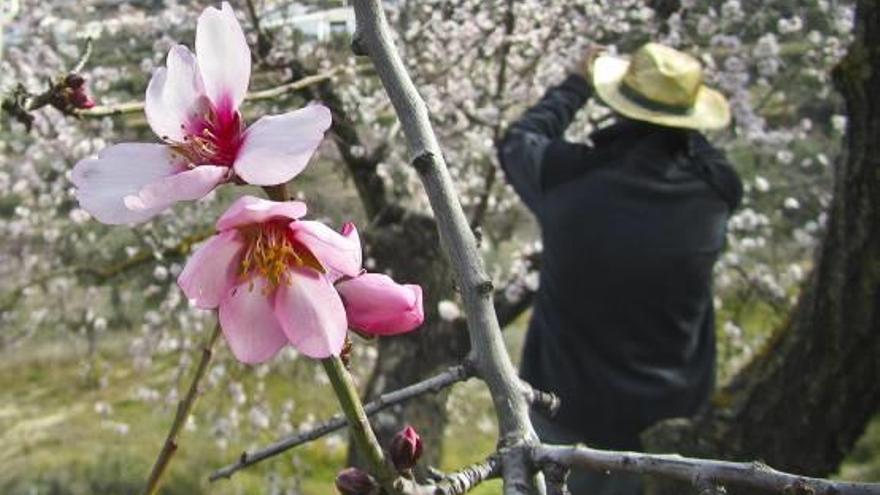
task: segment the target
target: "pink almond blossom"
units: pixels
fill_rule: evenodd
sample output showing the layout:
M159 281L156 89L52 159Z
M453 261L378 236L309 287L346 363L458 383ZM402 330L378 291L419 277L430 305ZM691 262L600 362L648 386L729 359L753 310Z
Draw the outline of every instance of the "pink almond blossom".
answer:
M269 359L288 343L309 357L322 358L341 353L348 327L364 321L362 302L365 293L356 287L337 290L336 281L342 286L371 274L362 274L362 252L357 230L348 223L340 234L320 222L303 220L307 206L299 201L277 202L244 195L221 216L216 225L219 232L194 252L178 279L178 284L194 305L204 309L218 308L221 327L234 355L242 362L259 363ZM401 296L389 297L380 294L395 292L391 287L367 290L378 294L373 303L385 322L394 326L390 334L414 329L424 318L393 316L394 311L421 314L421 289L416 286L398 286L411 293L417 293L418 309L411 307L416 303L400 304ZM350 308L342 301L353 293L358 303ZM381 328L379 322L366 318L374 328Z
M332 121L328 108L317 104L279 115L262 117L248 128L243 124L239 108L248 90L251 68L251 55L242 30L229 4L224 2L221 9L207 7L199 18L196 30L195 55L184 45L176 45L168 52L166 67L155 70L146 91L145 110L148 123L165 144L123 143L108 147L95 157L82 160L74 168L72 178L81 206L100 221L111 224L144 222L179 201L200 199L222 183L237 181L263 186L285 183L303 171Z

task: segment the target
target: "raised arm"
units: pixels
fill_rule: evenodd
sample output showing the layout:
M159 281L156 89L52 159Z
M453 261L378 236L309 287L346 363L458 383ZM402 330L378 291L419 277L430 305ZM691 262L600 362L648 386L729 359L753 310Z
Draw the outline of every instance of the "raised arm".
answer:
M542 189L542 165L547 148L555 141L561 139L577 112L592 94L592 90L586 79L582 75L571 74L560 84L549 89L538 103L529 109L509 127L499 146L499 160L508 180L525 203L534 211L538 210Z

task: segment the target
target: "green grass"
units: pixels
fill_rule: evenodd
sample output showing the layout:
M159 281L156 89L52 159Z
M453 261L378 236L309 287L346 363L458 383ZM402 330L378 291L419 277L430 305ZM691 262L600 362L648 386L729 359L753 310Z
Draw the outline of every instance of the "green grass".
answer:
M132 392L141 384L163 390L172 382L172 355L148 373L135 372L124 359L123 346L104 350L104 358L113 366L107 386L99 389L86 386L80 372L80 354L59 349L52 353L42 349L20 351L14 359L4 359L0 369L0 439L4 446L0 455L0 493L104 494L137 492L162 442L173 415L173 407L157 402L132 400ZM197 406L196 429L185 432L164 493L264 493L270 471L286 477L301 476L303 493L327 493L326 487L344 461L344 450L340 443L316 442L299 450L300 466L294 467L288 455L237 475L230 481L210 486L204 481L211 470L235 459L237 451L273 440L269 434L223 448L218 447L203 420L223 399L223 390L209 390ZM301 421L306 413L312 412L319 418L332 412L333 401L328 391L314 385L291 387L289 379L271 377L267 382L267 393L281 401L289 395L308 407L295 421ZM306 381L295 379L312 373L311 363L297 361L289 372L295 377L293 384ZM94 404L99 401L112 405L113 413L106 419L95 413ZM127 434L119 433L120 425L127 425Z
M101 389L87 384L82 350L73 342L30 342L24 347L0 356L0 490L5 495L129 494L138 492L170 425L174 408L163 401L146 402L132 397L139 385L165 392L174 383L178 353L172 353L157 360L149 372L136 371L127 359L125 335L105 339L100 350L102 365L109 369L106 385ZM255 438L233 440L222 449L209 430L209 419L228 399L224 389L208 389L196 407L196 429L185 431L162 494L266 494L274 476L286 489L295 486L303 494L330 494L335 473L345 465L344 436L315 442L236 474L231 480L210 484L205 479L214 469L235 460L241 451L271 442L277 434L261 433ZM452 470L482 459L495 448L496 436L488 395L483 385L473 379L455 389L450 404L459 412L451 417L442 469ZM328 385L315 382L316 363L301 359L282 365L280 372L266 377L266 395L274 405L292 398L296 404L291 422L296 426L310 417L319 420L336 413L335 400ZM498 483L488 483L472 493L487 495L501 491ZM95 412L95 402L108 403L114 411L105 418ZM248 369L240 367L229 372L240 373L246 388L252 385ZM522 327L511 332L514 348L520 344ZM228 352L221 344L220 354ZM119 432L127 424L127 433Z
M0 494L9 495L137 494L170 425L174 408L161 402L136 401L131 394L140 385L164 391L173 383L178 353L172 353L160 359L148 373L134 370L127 359L125 335L106 339L101 348L103 363L109 370L107 383L102 389L89 386L84 373L82 354L75 341L29 343L27 347L0 354ZM240 451L270 442L275 435L266 432L242 440L232 439L223 449L217 444L207 421L229 399L223 389L209 389L197 406L196 429L185 431L180 448L170 470L163 494L268 494L274 478L280 486L304 494L330 494L335 473L345 465L345 445L340 436L310 444L238 473L230 480L211 485L205 480L211 471L234 460ZM456 387L450 399L451 419L441 468L449 471L479 460L495 448L496 430L488 395L482 383L472 380ZM295 427L312 414L315 420L327 417L337 411L328 385L314 382L315 364L303 359L284 364L280 372L266 377L266 395L274 405L292 398L297 404L291 420ZM839 474L843 479L872 480L880 479L880 421L875 419ZM506 333L512 356L518 357L526 317ZM485 483L472 493L479 495L500 494L500 481ZM103 418L94 411L98 400L112 405L113 414ZM251 386L249 370L241 367L228 372L241 375L246 387ZM123 435L117 429L124 423L129 430Z

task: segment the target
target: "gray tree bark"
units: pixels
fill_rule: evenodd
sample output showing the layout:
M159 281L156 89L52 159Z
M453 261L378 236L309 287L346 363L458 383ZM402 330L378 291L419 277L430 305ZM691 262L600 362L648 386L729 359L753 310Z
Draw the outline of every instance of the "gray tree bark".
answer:
M855 41L834 74L836 85L845 98L848 114L845 155L838 162L827 230L817 254L815 269L805 286L799 301L787 324L779 330L752 363L714 397L710 408L693 419L663 422L645 434L646 443L652 451L674 451L686 455L737 460L760 459L782 470L815 476L833 474L880 405L880 90L880 1L860 0L857 5ZM683 493L683 486L658 485L657 493Z

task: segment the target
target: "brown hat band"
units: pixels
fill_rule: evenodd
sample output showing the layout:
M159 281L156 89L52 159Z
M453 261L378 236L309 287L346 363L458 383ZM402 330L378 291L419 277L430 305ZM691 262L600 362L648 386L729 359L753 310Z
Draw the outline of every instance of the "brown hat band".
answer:
M679 105L660 102L650 99L628 85L625 81L621 81L619 88L620 93L625 97L635 103L649 110L678 115L688 115L692 113L695 107L691 106Z

